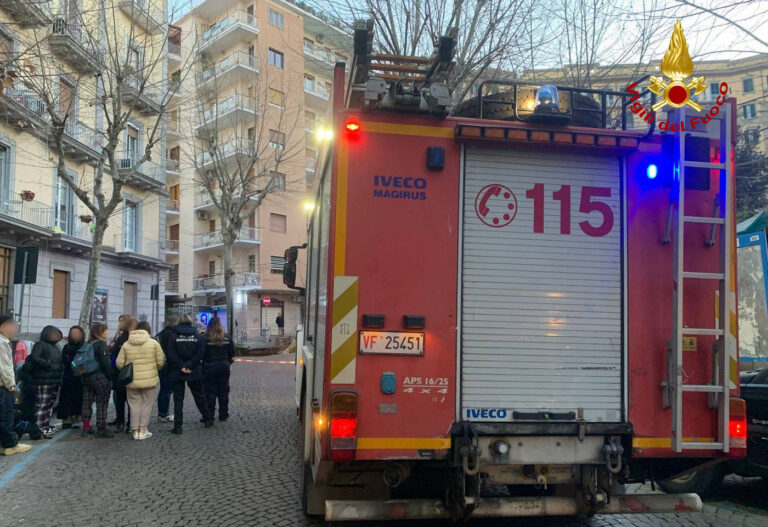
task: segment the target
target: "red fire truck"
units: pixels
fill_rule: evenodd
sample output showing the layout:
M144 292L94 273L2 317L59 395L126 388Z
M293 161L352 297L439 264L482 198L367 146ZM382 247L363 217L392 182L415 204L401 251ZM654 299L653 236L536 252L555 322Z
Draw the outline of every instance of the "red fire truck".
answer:
M337 64L333 96L334 138L317 184L306 250L306 312L298 342L296 399L303 428L303 493L306 512L337 521L699 511L702 503L696 494L624 494L624 484L653 480L672 482L703 467L745 455L745 407L738 395L733 162L735 119L733 101L723 99L714 118L690 131L661 133L629 127L629 101L619 101L614 117L606 109L621 93L486 81L475 100L446 117L450 97L440 80L451 64L450 40L442 41L431 59L371 55L359 29L351 71ZM288 249L285 282L294 286L298 247ZM686 121L693 113L684 107L669 113L670 122Z

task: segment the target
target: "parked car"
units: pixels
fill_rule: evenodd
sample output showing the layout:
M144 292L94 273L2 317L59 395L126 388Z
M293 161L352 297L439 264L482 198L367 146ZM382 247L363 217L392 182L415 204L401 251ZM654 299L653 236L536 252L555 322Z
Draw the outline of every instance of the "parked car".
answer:
M740 380L741 396L747 403L747 458L725 462L686 474L678 478L659 481L659 486L667 493L693 492L705 497L717 491L726 475L732 473L745 477L761 477L768 481L768 366L759 370L741 373Z

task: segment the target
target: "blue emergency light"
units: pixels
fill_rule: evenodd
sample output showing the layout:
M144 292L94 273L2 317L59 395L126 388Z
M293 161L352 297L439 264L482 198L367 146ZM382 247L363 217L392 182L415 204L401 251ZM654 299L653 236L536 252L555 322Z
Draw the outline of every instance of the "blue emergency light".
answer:
M656 178L658 174L658 168L656 164L649 164L647 168L646 173L648 179L652 180Z

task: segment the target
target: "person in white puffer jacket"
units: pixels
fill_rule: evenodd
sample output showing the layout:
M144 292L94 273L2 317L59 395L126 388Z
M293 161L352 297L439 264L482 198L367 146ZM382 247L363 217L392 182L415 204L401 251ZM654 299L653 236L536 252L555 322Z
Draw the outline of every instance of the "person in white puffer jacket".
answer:
M165 355L159 343L150 337L150 326L148 322L142 321L137 325L137 329L130 332L128 339L119 352L116 363L117 368L121 369L131 362L133 366L133 380L126 386L128 403L130 410L130 426L135 440L141 440L148 439L152 434L147 430L159 380L158 371L165 365Z

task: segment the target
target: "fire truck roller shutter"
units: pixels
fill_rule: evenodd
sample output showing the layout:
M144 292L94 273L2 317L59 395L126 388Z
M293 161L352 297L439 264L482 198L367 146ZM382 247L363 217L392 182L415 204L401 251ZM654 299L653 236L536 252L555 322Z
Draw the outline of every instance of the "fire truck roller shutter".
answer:
M467 147L465 159L462 247L461 405L462 419L473 421L509 421L521 419L552 420L583 418L587 421L620 422L622 418L622 337L623 333L622 276L622 189L619 161L616 157Z

